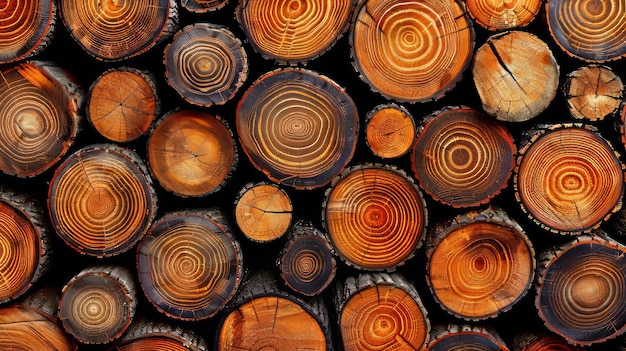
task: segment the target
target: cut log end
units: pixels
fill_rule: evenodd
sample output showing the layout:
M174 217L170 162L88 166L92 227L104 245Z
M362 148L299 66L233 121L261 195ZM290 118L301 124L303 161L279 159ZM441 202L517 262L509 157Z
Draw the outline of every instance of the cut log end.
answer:
M220 9L224 7L231 0L181 0L181 5L187 10L194 13L205 13L215 11Z
M21 351L28 351L32 350L43 351L77 351L77 346L58 324L48 316L33 308L28 306L16 305L0 308L0 344L4 350Z
M54 36L54 31L56 23L56 8L55 1L49 0L29 0L16 5L5 5L0 11L2 22L0 25L0 63L8 63L22 60L37 54L44 50L50 43Z
M538 0L508 0L504 1L500 0L466 0L466 7L471 17L481 26L491 31L499 31L526 26L534 19L541 9L544 1Z
M505 343L495 330L485 327L462 325L449 325L446 327L439 326L433 330L433 335L427 349L429 351L445 351L469 348L473 351L510 351Z
M399 158L408 152L413 144L415 139L415 123L413 118L407 109L401 106L394 104L384 104L376 107L366 115L366 143L374 154L382 158L389 159Z
M237 196L235 203L235 216L236 222L240 230L251 240L257 242L269 242L281 237L289 230L292 220L292 215L293 207L290 199L287 193L277 185L265 183L259 183L255 184L249 184L244 187Z
M601 120L617 111L622 101L624 86L620 77L615 74L608 66L590 65L577 69L568 75L564 90L569 109L573 116L579 119L587 119L592 121Z

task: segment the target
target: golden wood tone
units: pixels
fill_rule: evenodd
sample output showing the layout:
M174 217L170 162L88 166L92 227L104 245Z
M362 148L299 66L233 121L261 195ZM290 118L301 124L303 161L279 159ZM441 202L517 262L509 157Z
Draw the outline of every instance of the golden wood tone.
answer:
M2 71L0 82L0 169L5 173L21 177L32 177L44 172L61 159L73 143L78 132L84 95L79 85L75 83L69 73L49 62L36 61L17 65Z
M327 77L309 70L286 68L267 73L257 80L246 92L238 104L236 117L238 134L243 148L253 165L268 176L272 181L299 189L311 189L320 187L329 183L333 177L340 173L352 157L356 146L359 127L359 117L353 101L343 88Z
M546 0L545 9L548 27L553 38L556 42L567 54L585 61L602 62L619 59L626 56L626 15L626 3L622 0Z
M165 215L154 224L138 248L137 261L140 282L146 296L158 311L172 318L189 321L206 319L212 317L225 306L237 290L243 273L242 261L243 257L238 243L233 236L218 210L172 211Z
M338 254L347 264L358 268L374 270L391 270L413 256L415 249L420 246L427 223L426 205L419 189L405 173L391 166L369 165L360 165L346 170L332 182L332 187L327 190L322 215L330 239Z
M174 110L167 113L159 120L151 133L148 143L147 152L148 164L151 172L163 188L179 196L186 197L192 196L196 197L210 194L219 190L226 182L237 165L238 157L232 132L220 117L205 112L190 110Z
M487 202L507 186L513 168L516 151L514 140L505 126L492 120L480 112L466 107L451 107L433 113L425 119L418 132L417 140L413 146L411 155L412 169L421 187L436 200L456 208L476 206Z
M6 63L20 60L38 54L50 44L54 35L54 30L56 22L56 8L54 0L7 0L2 5L0 12L0 17L2 20L0 23L0 63Z
M513 31L493 35L477 50L472 69L474 83L481 99L483 107L487 113L494 116L499 120L510 122L520 122L530 120L546 109L555 96L559 85L559 67L548 45L539 38L533 34L521 31Z
M615 74L609 67L597 65L590 65L579 68L568 75L564 88L565 97L566 97L569 109L573 116L580 119L588 119L592 121L601 120L617 111L622 101L624 86L620 77Z
M263 182L254 184L248 184L237 194L235 202L235 219L239 228L247 238L256 242L268 242L280 238L286 233L290 226L292 221L292 213L293 209L291 201L287 193L277 185Z
M579 234L596 228L613 213L621 210L624 178L623 167L611 145L593 127L576 124L561 124L535 130L526 142L521 146L514 177L515 195L524 212L539 225L549 231L565 234Z
M386 98L409 102L427 101L439 98L452 88L462 77L462 73L469 65L472 57L474 45L474 34L471 23L465 14L465 9L462 3L454 0L425 0L420 2L397 0L368 0L363 4L355 17L350 40L354 64L362 79Z
M176 0L140 0L130 1L108 0L59 0L59 12L65 26L72 37L87 53L100 60L111 61L118 61L142 54L150 49L159 42L170 36L174 30L178 19Z
M183 99L192 104L203 106L221 105L233 98L246 79L248 71L247 55L241 43L230 30L225 27L206 23L199 23L187 26L175 34L172 42L166 47L164 57L165 73L168 84L178 92Z
M108 70L98 77L90 87L86 111L89 122L104 137L115 142L128 142L136 139L144 134L159 114L160 110L160 104L157 94L154 76L150 73L127 67Z
M281 63L304 63L321 55L333 45L348 28L351 16L358 0L240 0L236 13L237 19L241 25L250 45L265 58L275 60Z
M498 31L526 26L534 19L540 10L543 4L543 0L466 0L466 6L469 13L473 20L486 29L493 31Z
M600 343L623 334L626 329L626 305L623 303L626 295L626 288L624 284L626 277L626 247L600 233L594 236L582 235L571 241L556 248L544 251L539 258L540 265L535 304L541 318L549 329L565 338L570 343L581 345Z
M477 326L461 325L448 325L447 327L439 326L433 328L431 340L426 351L443 351L460 350L483 351L510 351L496 331L491 328Z
M479 320L494 317L509 310L527 293L533 282L535 267L534 248L521 227L500 209L491 207L481 212L472 212L458 216L449 222L440 224L435 228L428 246L427 282L435 299L443 309L457 317L469 320Z
M344 350L349 351L386 350L420 350L429 342L430 325L426 312L415 288L399 274L362 274L355 278L349 277L337 292L339 324Z
M120 337L128 328L135 314L137 302L136 293L136 286L132 272L123 266L94 266L84 269L76 275L65 285L59 304L59 317L65 330L77 340L85 344L106 344Z
M377 106L367 114L365 131L366 137L366 143L375 155L384 158L391 159L400 157L407 153L415 141L416 132L415 131L416 126L412 116L407 109L399 105L393 104L385 104Z
M63 330L56 321L46 314L32 307L20 305L12 305L6 307L0 308L0 344L4 350L19 351L73 351L77 350L77 346Z
M63 162L57 169L52 178L48 193L48 208L53 227L66 244L82 254L98 257L106 257L120 254L134 247L147 231L156 214L156 196L146 169L138 155L132 151L112 144L95 144L79 150Z

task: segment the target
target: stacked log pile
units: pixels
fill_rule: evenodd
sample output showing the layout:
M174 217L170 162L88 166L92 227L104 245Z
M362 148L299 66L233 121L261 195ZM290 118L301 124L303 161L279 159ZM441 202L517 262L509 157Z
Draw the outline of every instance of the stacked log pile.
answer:
M626 2L620 0L35 0L7 0L0 15L0 350L121 350L457 350L626 350L626 211L623 207L626 176Z

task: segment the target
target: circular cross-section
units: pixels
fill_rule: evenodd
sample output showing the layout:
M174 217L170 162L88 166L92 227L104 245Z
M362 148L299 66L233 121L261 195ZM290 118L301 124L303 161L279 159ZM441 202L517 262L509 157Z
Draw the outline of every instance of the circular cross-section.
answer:
M150 49L164 36L168 34L170 12L176 12L176 3L171 0L84 0L80 1L70 0L59 0L60 15L68 31L87 53L99 59L111 61L120 60L138 55Z
M462 328L455 326L451 330L437 337L430 342L427 351L510 351L503 342L496 338L494 334L478 328L472 328L465 326Z
M357 141L359 117L354 103L344 90L333 81L323 75L307 70L289 68L267 73L257 80L243 96L237 108L237 131L244 150L255 167L265 173L272 181L291 186L298 189L311 189L326 185L335 176L340 173L352 157Z
M446 310L456 316L467 319L478 320L497 316L500 312L507 311L525 295L532 284L535 266L534 251L530 242L521 229L498 223L478 221L448 229L449 233L440 239L430 253L427 272L428 282L436 301Z
M524 336L524 339L529 338L531 340L526 340L515 344L520 348L515 348L515 350L533 351L586 351L582 347L576 346L569 343L563 338L559 336L553 335L547 334L549 335L542 335L538 336L534 335L528 336Z
M166 215L155 223L138 248L137 261L140 282L147 298L159 311L170 317L182 320L201 320L214 316L230 299L236 291L243 272L240 248L227 227L216 220L214 214L201 212L174 212Z
M312 234L307 234L298 236L288 243L285 247L279 259L280 265L279 265L281 276L287 285L293 290L308 296L316 295L322 292L330 283L334 277L336 265L332 248L328 242L320 236Z
M64 331L56 320L36 309L31 307L18 304L6 307L0 309L0 344L4 350L19 351L77 351L76 345Z
M163 188L179 196L204 196L218 191L225 183L237 164L238 160L233 136L230 130L218 116L198 111L188 110L172 111L160 119L150 136L147 149L148 163L151 172Z
M276 239L284 235L290 227L292 220L292 203L287 193L277 185L271 184L260 183L245 187L240 193L236 202L235 209L235 216L237 225L244 235L250 239L257 242L268 242Z
M622 102L624 86L620 77L612 71L609 67L594 64L582 67L568 74L564 88L565 97L566 97L569 109L573 116L580 119L601 120L610 115L616 112Z
M543 0L466 0L467 9L470 15L478 24L487 29L493 31L498 31L525 26L533 20L540 10L543 4Z
M51 39L55 21L55 2L52 0L4 0L0 7L0 17L2 20L0 23L0 63L5 63L20 60L35 54Z
M352 266L375 270L391 269L399 265L412 256L414 251L421 243L427 220L425 203L417 186L402 172L391 168L375 167L355 167L344 172L334 183L333 187L327 191L323 215L329 236L340 257Z
M222 8L227 4L229 0L181 0L181 5L189 11L196 13L204 13L217 10Z
M382 158L397 158L406 154L414 143L416 134L415 129L415 123L411 115L408 110L401 106L393 104L385 104L376 106L366 117L366 142L374 154Z
M430 329L429 322L426 317L426 312L420 301L416 299L401 288L393 285L380 284L359 291L350 298L342 309L339 321L344 349L350 351L395 349L402 350L421 350L428 340L428 334Z
M236 11L237 18L253 48L267 58L276 60L280 62L305 62L319 56L329 49L340 36L347 30L352 12L356 0L247 0L241 1Z
M596 227L607 217L621 208L624 178L622 166L616 154L607 141L589 127L566 126L556 126L538 133L528 145L520 150L515 181L516 196L525 212L540 225L552 231L567 234L576 234L587 232Z
M90 272L77 275L64 287L62 296L59 305L59 317L66 331L80 341L87 344L105 344L121 336L126 330L130 324L133 316L136 303L133 299L134 289L132 292L115 278L103 272Z
M513 169L516 147L513 139L506 127L470 108L452 108L434 113L424 123L412 148L412 169L421 187L436 200L454 207L467 207L476 206L487 202L501 191L507 184Z
M586 61L601 62L619 59L626 55L626 12L626 3L622 0L548 0L546 4L546 16L550 32L557 43L564 51L570 55Z
M583 236L577 240L564 245L546 260L545 269L540 272L539 283L537 290L536 303L540 315L548 328L564 337L571 343L585 345L602 342L622 334L626 328L626 305L623 303L626 297L626 248L614 242L600 238Z
M34 63L24 63L3 71L2 76L5 83L0 86L0 170L8 174L20 177L28 177L40 174L48 169L62 157L72 144L77 133L80 116L80 107L76 102L80 98L67 91L69 87L48 73L44 67Z
M164 60L167 83L178 92L182 98L195 105L204 106L221 105L232 99L247 77L248 66L246 53L240 41L225 27L204 23L199 23L185 27L175 35L172 43L166 47Z
M361 76L372 88L388 98L408 102L428 101L441 97L461 79L463 71L469 66L472 57L474 32L463 6L454 0L435 0L415 1L393 0L368 0L357 13L351 35L351 47L355 65Z
M61 238L71 247L81 253L99 257L117 255L130 249L141 239L148 229L156 213L156 200L147 171L138 155L131 151L112 145L103 145L85 147L66 159L57 169L50 184L48 196L48 207L53 226Z
M114 142L126 142L134 140L143 135L148 129L159 112L159 104L155 84L151 75L135 69L126 68L109 70L100 76L90 88L86 112L89 121L102 136Z

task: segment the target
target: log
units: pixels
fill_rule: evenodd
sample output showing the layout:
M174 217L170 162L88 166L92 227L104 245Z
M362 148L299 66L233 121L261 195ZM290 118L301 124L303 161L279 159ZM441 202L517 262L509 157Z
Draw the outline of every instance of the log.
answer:
M151 304L161 313L171 318L187 321L203 320L214 316L226 305L236 292L243 273L242 252L223 216L218 209L192 210L169 212L155 222L137 249L137 265L140 283L145 295Z
M230 0L181 0L182 7L191 12L196 13L205 13L215 11L220 9L224 7Z
M133 273L128 269L122 266L110 265L99 265L82 269L78 274L74 275L68 283L63 287L62 294L59 304L59 317L65 330L77 340L84 344L107 344L119 338L128 328L132 321L137 307L136 286Z
M414 286L398 273L391 274L379 273L364 273L356 277L348 277L343 284L338 285L336 295L336 305L339 318L339 326L343 344L343 349L347 351L386 350L421 350L429 342L430 324L426 311Z
M326 185L343 170L354 154L359 133L359 116L353 101L343 88L326 76L310 70L286 68L266 73L249 87L239 102L236 112L237 131L242 147L252 164L274 182L302 190L319 188Z
M601 343L623 334L626 329L626 307L623 302L626 288L624 284L626 273L626 247L618 243L602 232L597 231L590 235L581 235L570 241L557 247L543 251L538 259L539 265L535 303L539 316L550 330L566 339L569 343L584 346Z
M247 277L218 325L215 340L215 351L265 350L303 350L320 351L333 349L330 331L328 311L322 300L317 298L310 298L305 300L278 288L277 282L278 278L270 272L259 269Z
M183 99L192 104L207 107L215 105L222 105L233 98L247 78L248 70L247 56L241 42L230 30L223 26L206 23L197 23L185 27L174 35L173 41L165 48L164 59L166 81Z
M456 208L477 206L488 202L508 185L515 161L516 145L506 126L489 118L482 113L469 107L447 107L426 117L419 128L416 142L412 145L411 160L411 168L422 189L437 201Z
M38 310L41 314L45 315L56 322L60 322L58 319L58 307L61 296L61 289L51 285L44 285L30 292L22 299L18 302L17 302L12 305L23 305Z
M529 132L527 137L520 147L519 154L514 172L514 188L515 196L523 212L543 229L560 234L578 234L588 232L598 227L614 213L621 209L624 183L623 165L618 158L618 154L607 140L592 126L580 124L565 123L540 126Z
M276 264L280 271L281 278L290 289L305 296L313 296L321 294L334 279L336 271L336 262L334 256L334 250L323 232L314 227L311 222L299 221L290 230L289 240L284 246L278 257Z
M146 168L138 154L128 149L111 144L94 144L80 149L64 161L56 170L49 185L47 206L52 225L58 235L69 247L82 254L95 257L108 257L118 255L131 249L146 233L156 214L157 206L156 195Z
M242 28L247 40L256 52L260 53L265 59L275 60L279 64L286 64L295 65L299 63L305 64L310 60L318 57L331 48L338 39L347 31L353 11L359 0L336 0L332 1L316 0L298 0L294 1L282 0L240 0L235 15Z
M0 285L0 304L5 304L13 301L24 295L50 269L52 256L52 247L51 230L45 216L45 212L39 201L24 194L2 187L0 191L0 276L2 277Z
M175 0L148 0L130 1L108 0L86 0L82 1L66 0L58 0L59 13L64 25L71 36L85 52L99 60L111 62L123 60L143 54L156 45L170 37L176 29L178 18L178 6Z
M517 333L514 338L511 350L514 351L586 351L581 347L570 344L563 338L555 334L541 333Z
M112 141L122 143L133 141L146 133L152 123L160 113L160 101L157 94L155 77L152 73L128 67L122 67L107 70L94 81L90 87L88 96L86 112L87 118L91 125L96 129L99 134Z
M77 345L67 335L54 319L47 314L32 307L19 304L12 305L0 308L0 344L4 350L19 351L77 351Z
M592 121L601 120L617 111L621 104L623 95L624 86L621 79L608 66L594 65L588 65L575 70L567 75L564 90L565 96L567 100L569 110L573 116L579 119L587 119Z
M365 139L368 146L374 155L386 159L393 159L401 157L409 151L415 140L416 134L416 127L414 119L408 110L404 107L393 103L378 105L366 115Z
M432 333L431 340L426 351L442 351L461 350L484 351L508 351L509 349L502 339L494 329L486 326L458 325L451 324L446 326L435 326Z
M484 28L491 31L501 31L526 26L533 21L541 9L543 4L542 0L466 0L466 6L469 14L474 21Z
M149 351L156 350L179 351L205 351L209 350L207 343L203 338L192 330L186 327L170 325L166 323L145 319L134 320L126 333L109 351Z
M423 102L438 99L454 87L472 60L474 45L474 31L464 6L459 0L428 0L408 2L401 0L367 0L358 10L354 20L350 36L351 53L354 65L361 78L375 91L387 98L402 102Z
M622 0L605 0L599 1L577 0L549 0L544 3L548 28L552 37L561 48L569 55L588 62L605 62L626 57L626 44L624 40L626 21L624 14L626 7Z
M238 156L233 135L225 120L216 115L200 111L184 109L175 109L167 113L157 121L150 134L147 146L147 158L150 171L164 189L180 197L198 197L208 195L219 191L227 182L238 163Z
M32 177L42 173L50 168L61 159L72 145L78 133L84 96L82 89L69 72L56 66L53 62L32 61L5 68L0 74L0 122L0 170L5 173L19 177Z
M349 168L333 180L331 187L327 189L322 207L322 217L325 229L338 255L346 264L360 269L375 270L393 270L412 257L416 249L421 246L428 220L426 205L420 190L404 172L392 166L364 164Z
M0 11L0 16L3 20L0 24L0 63L3 64L23 60L38 54L48 47L54 36L54 31L56 24L56 3L52 0L37 0L19 1L13 0L4 5Z
M484 210L469 212L434 227L427 246L427 282L434 298L443 309L457 318L474 321L497 317L501 313L508 311L525 296L532 285L536 266L533 245L520 225L499 208L491 207Z
M484 109L489 114L502 121L513 122L520 122L527 121L537 116L546 109L554 98L559 86L559 75L560 69L548 45L538 37L531 33L520 31L512 31L492 35L476 52L472 68L473 80Z
M292 218L293 206L289 195L278 185L265 182L249 183L242 188L236 196L234 204L235 208L235 218L237 226L246 237L255 242L269 242L277 239L285 235L291 226Z

